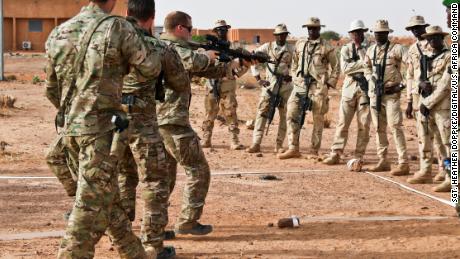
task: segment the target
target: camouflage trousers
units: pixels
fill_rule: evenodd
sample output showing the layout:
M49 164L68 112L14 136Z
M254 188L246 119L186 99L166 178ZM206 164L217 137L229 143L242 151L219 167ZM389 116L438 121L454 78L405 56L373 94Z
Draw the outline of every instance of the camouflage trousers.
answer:
M442 145L440 149L441 159L438 164L442 165L442 161L450 156L450 141L451 127L450 110L431 110L430 114L427 118L417 111L417 127L419 131L419 137L420 143L419 147L420 157L420 171L426 173L431 173L432 169L433 151L433 141L435 135L439 134L441 141Z
M397 94L384 95L382 99L382 108L379 114L375 109L371 109L371 115L373 124L377 130L377 136L376 140L377 148L377 154L380 159L387 159L389 143L387 136L387 127L388 125L392 133L398 155L398 160L399 164L408 164L408 159L405 136L402 126L402 114L400 100L401 93L395 93ZM371 96L371 107L375 106L376 101L375 96Z
M74 161L78 161L78 176L76 198L68 223L65 236L61 241L58 258L93 258L96 244L107 230L107 232L122 258L143 258L145 253L140 240L133 232L131 224L125 212L120 205L116 166L120 153L113 149L114 133L108 132L98 136L94 135L88 135L76 137L65 136L63 140L68 156Z
M369 134L371 121L369 104L366 104L368 101L363 93L359 91L351 98L342 96L339 111L339 117L332 147L331 146L332 153L341 153L345 148L348 138L349 128L353 119L355 114L357 119L357 127L358 129L354 158L363 158L370 138Z
M324 125L324 115L328 112L329 106L329 99L327 95L327 90L321 89L327 86L321 86L315 83L310 86L309 96L313 102L312 106L313 126L310 149L319 150L321 146L322 136ZM306 96L306 88L295 86L289 98L287 105L287 116L288 136L289 150L299 150L300 129L300 122L299 117L301 113L300 100L299 96Z
M163 246L164 232L164 227L168 222L168 205L170 181L166 158L166 151L158 130L158 126L155 118L150 115L138 114L129 115L130 123L128 130L128 144L123 156L119 164L119 173L118 180L121 196L121 203L131 220L135 219L136 188L139 182L139 177L143 186L142 193L142 199L144 203L144 210L142 219L141 234L141 239L144 247L153 247L160 252Z
M228 126L228 130L234 135L238 135L240 131L238 126L237 109L238 105L236 97L236 88L232 88L228 89L222 89L220 93L220 99L218 103L212 92L208 91L205 98L205 120L203 121L202 128L205 138L211 138L214 126L214 123L220 110L222 111L225 117Z
M170 190L173 190L177 173L177 163L184 167L187 178L183 193L183 197L180 215L176 224L176 228L186 229L194 226L200 218L202 214L210 184L210 169L196 133L190 126L168 125L161 125L160 132L167 150L167 158L171 181Z
M70 158L66 155L67 153L66 149L63 143L64 134L59 134L51 144L48 150L46 155L46 159L47 165L63 186L68 196L72 197L75 196L77 187L77 175L78 161L70 161Z
M262 141L267 121L266 117L270 107L270 97L266 90L263 88L258 105L253 134L253 144L257 144L260 145ZM281 88L280 95L282 99L280 106L278 108L279 119L279 123L276 142L276 145L280 147L282 146L286 136L287 127L286 116L286 112L287 102L289 98L292 91L292 85L286 84Z

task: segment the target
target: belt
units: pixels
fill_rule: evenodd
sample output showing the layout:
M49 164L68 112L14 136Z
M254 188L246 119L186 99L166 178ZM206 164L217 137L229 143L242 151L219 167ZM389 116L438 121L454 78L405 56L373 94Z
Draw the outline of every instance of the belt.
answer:
M394 94L399 93L404 89L404 86L399 83L395 84L391 84L391 86L390 87L386 87L384 90L385 95L390 95Z

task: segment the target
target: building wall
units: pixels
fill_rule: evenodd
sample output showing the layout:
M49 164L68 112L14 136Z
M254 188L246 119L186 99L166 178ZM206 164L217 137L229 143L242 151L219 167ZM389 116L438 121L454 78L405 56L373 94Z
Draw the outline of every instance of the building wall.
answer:
M273 35L273 29L229 29L229 40L233 42L239 42L248 44L259 43L264 43L269 42L275 40L275 38ZM206 29L194 29L192 32L193 35L199 35L214 34L212 30ZM256 42L257 37L259 40L259 42Z
M74 16L80 11L82 7L88 4L89 0L3 0L4 8L4 29L5 33L4 38L4 51L13 51L22 49L22 41L31 41L33 51L44 51L45 43L48 36L54 27L64 22ZM125 15L126 11L126 6L127 0L118 0L113 13L119 15ZM30 32L29 27L29 20L42 20L42 32Z

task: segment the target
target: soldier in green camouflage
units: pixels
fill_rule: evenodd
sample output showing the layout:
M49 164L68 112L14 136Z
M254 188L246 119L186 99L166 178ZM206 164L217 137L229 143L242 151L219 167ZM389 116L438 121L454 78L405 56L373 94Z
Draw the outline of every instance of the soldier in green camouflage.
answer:
M121 106L121 92L124 75L128 73L130 67L135 68L138 75L146 81L158 76L161 68L159 53L147 50L143 41L134 27L124 19L108 15L115 5L116 0L92 0L80 13L54 30L47 41L47 91L56 93L60 99L53 99L51 103L57 103L64 116L58 119L63 122L63 142L71 161L78 161L78 176L76 198L69 220L66 233L61 243L58 258L94 258L95 245L107 229L122 258L145 258L146 255L141 243L132 230L131 224L125 212L120 206L116 168L120 154L117 139L126 124Z
M157 109L159 128L168 152L167 157L170 171L171 183L170 191L174 186L178 162L184 167L187 177L187 182L185 186L181 211L175 229L176 234L206 235L212 231L212 225L203 225L198 222L202 214L210 182L210 169L196 133L191 127L189 117L189 108L192 96L190 79L192 75L211 78L219 78L232 75L234 69L240 68L240 61L234 61L227 63L215 63L216 55L214 51L199 52L192 50L188 41L191 37L192 27L192 19L188 14L178 11L167 14L164 25L166 31L161 37L167 45L175 48L181 58L183 66L187 72L186 80L173 80L165 83L165 103L157 103ZM243 65L250 66L246 61L242 61Z

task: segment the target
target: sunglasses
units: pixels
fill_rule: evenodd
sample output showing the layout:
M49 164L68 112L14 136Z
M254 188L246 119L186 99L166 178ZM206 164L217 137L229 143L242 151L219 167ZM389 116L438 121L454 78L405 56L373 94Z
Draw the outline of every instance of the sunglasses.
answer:
M188 32L191 33L193 28L193 26L179 25L185 28L185 30L186 28Z

